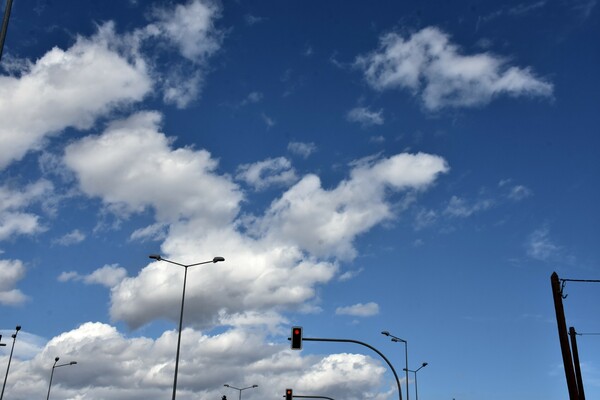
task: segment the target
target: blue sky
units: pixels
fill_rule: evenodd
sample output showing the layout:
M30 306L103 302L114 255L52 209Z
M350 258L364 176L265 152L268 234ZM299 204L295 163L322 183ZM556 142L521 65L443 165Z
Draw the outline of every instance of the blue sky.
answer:
M404 347L379 334L383 329L408 341L409 369L428 363L418 377L420 399L564 399L567 394L550 287L553 270L562 278L599 279L598 105L599 26L597 0L484 2L300 1L77 1L15 0L0 69L0 302L2 342L0 365L6 365L15 324L21 324L6 389L7 398L28 399L44 395L54 357L79 364L56 371L52 392L59 399L143 399L167 397L171 394L183 269L147 258L152 253L186 264L223 256L226 262L189 268L177 398L190 399L238 395L223 385L260 387L244 392L244 399L277 398L290 386L297 393L352 399L395 399L398 395L392 374L374 352L348 344L305 343L302 352L290 351L287 339L291 325L303 325L305 336L355 339L369 343L387 355L403 379ZM569 282L565 287L567 324L582 333L600 333L597 311L600 285ZM599 335L578 337L586 393L590 399L600 396ZM414 398L414 376L409 377L410 397Z

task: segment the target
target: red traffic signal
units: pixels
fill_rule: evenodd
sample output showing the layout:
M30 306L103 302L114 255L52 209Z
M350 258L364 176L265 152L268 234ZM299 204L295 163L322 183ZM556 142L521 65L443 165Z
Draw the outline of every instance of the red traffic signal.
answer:
M302 349L302 327L297 326L293 327L292 326L291 343L291 349L298 350Z
M289 388L287 389L286 390L286 396L285 394L286 400L292 400L293 396L293 390Z

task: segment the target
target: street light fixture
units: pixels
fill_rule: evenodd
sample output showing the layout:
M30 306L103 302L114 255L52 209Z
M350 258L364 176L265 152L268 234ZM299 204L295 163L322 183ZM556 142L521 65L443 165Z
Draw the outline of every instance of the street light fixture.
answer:
M229 388L234 389L239 391L239 400L241 400L242 391L248 389L256 388L259 386L255 384L253 385L248 387L240 388L235 387L228 384L224 384L224 386Z
M427 366L429 364L426 362L424 362L418 369L414 370L410 370L406 368L404 369L408 372L413 372L415 376L415 388L416 400L418 400L418 391L417 376L417 372L421 369Z
M408 356L407 341L391 334L387 331L382 331L381 334L390 337L392 342L400 342L404 343L405 347L405 360L406 382L406 400L409 400L409 390L408 385L409 381L408 374Z
M187 265L183 264L163 258L158 254L152 254L148 257L157 261L163 261L184 267L185 271L184 275L183 288L180 316L179 322L178 337L175 368L173 389L172 400L176 399L177 380L179 359L180 351L181 337L182 325L184 306L185 295L187 276L187 272L188 268L193 266L210 263L216 263L226 260L222 257L215 257L211 260Z
M52 369L49 384L47 398L47 400L49 399L50 391L53 377L54 369L57 368L65 366L69 366L77 364L77 362L75 361L70 361L72 362L56 365L60 358L59 357L55 357L55 361L53 366Z
M8 363L3 385L2 390L0 394L0 400L4 399L3 398L4 393L8 375L11 363L14 348L18 332L21 330L21 326L17 325L15 329L16 329L15 333L10 336L13 338L13 341L11 350Z

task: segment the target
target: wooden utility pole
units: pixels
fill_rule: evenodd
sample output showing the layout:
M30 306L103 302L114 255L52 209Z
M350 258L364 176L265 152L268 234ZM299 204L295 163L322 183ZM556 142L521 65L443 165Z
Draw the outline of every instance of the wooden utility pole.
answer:
M562 293L559 278L555 271L551 276L551 283L555 308L559 338L563 360L569 395L569 400L580 400L577 385L569 343L562 299Z
M579 400L585 400L584 388L583 383L578 352L576 337L577 334L574 327L569 327L569 334L571 341L571 345L576 376L578 389Z

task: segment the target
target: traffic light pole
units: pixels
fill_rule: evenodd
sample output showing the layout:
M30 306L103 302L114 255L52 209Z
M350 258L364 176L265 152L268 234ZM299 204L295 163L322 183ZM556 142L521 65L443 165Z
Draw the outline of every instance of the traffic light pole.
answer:
M306 341L334 342L351 343L355 343L369 348L374 351L380 356L381 356L388 365L392 371L394 375L398 388L399 400L402 400L401 387L399 379L397 374L394 368L388 359L378 350L374 347L366 343L359 341L351 339L345 339L323 338L307 338L305 337L301 340ZM301 397L299 396L293 395L293 397ZM287 338L290 340L292 338Z
M299 395L293 395L293 398L310 398L321 399L336 400L334 399L329 397L323 396L317 396Z
M569 327L569 335L571 340L571 344L576 377L578 389L579 400L585 400L585 396L581 371L576 338L577 333L574 327Z

